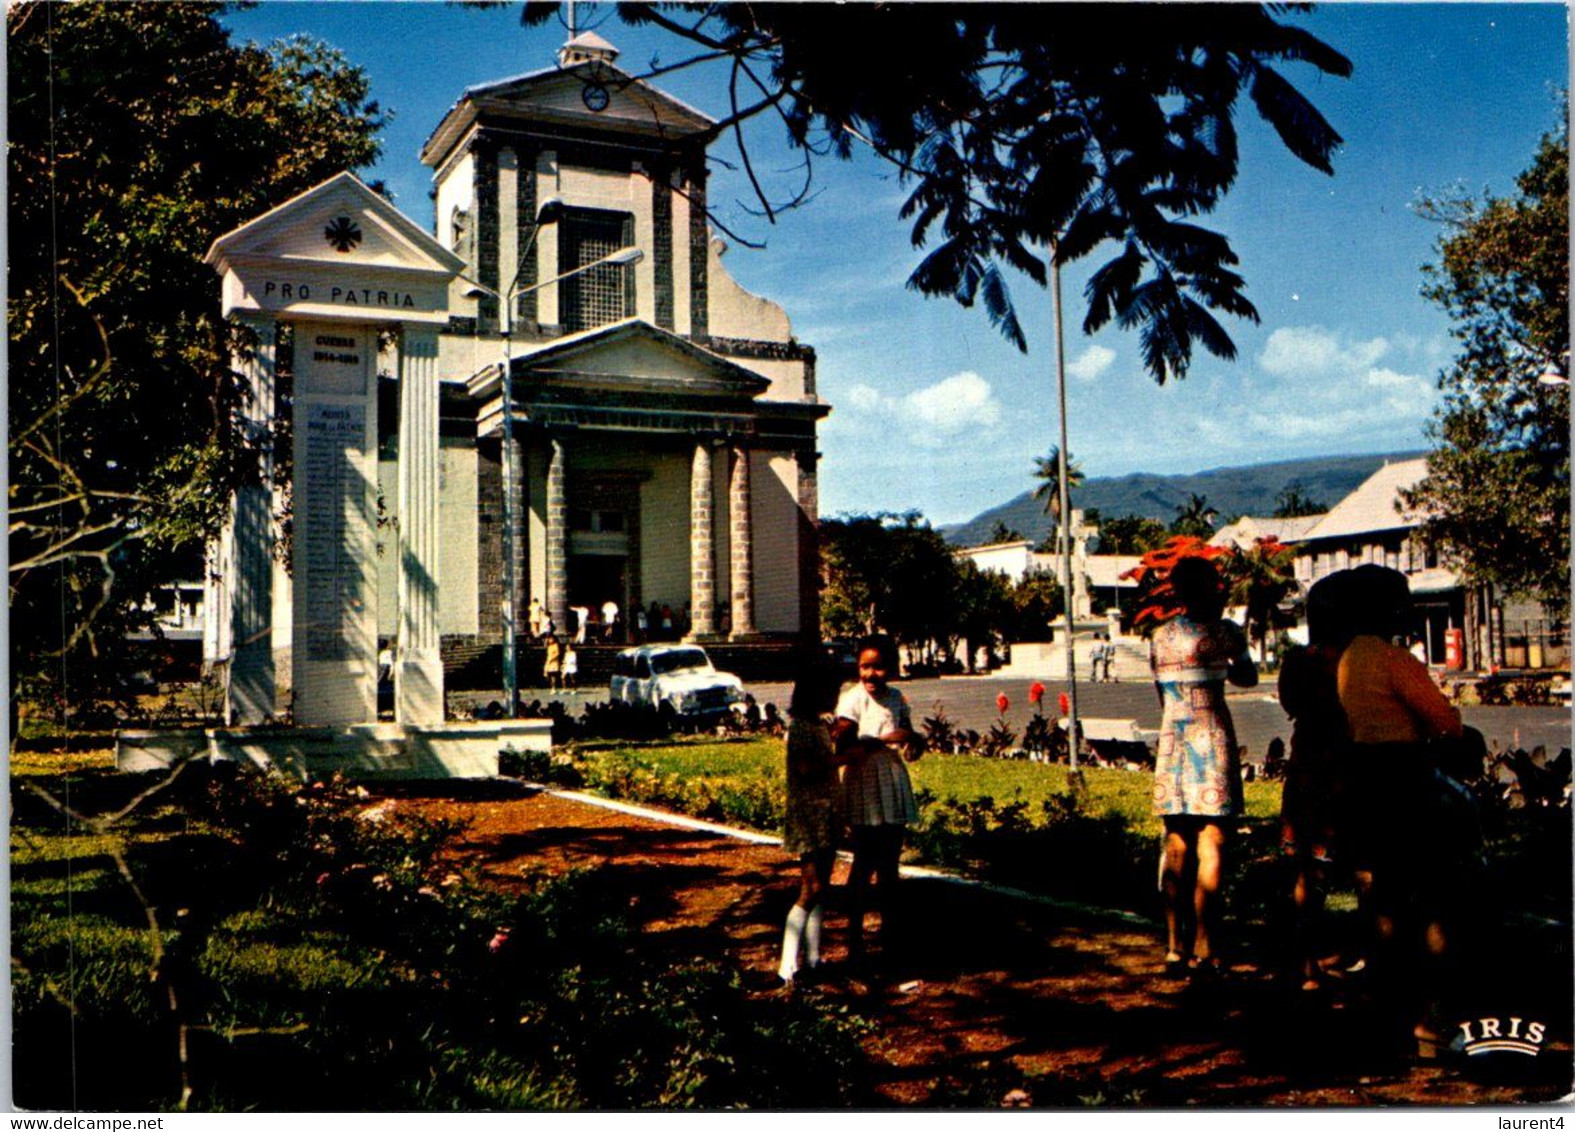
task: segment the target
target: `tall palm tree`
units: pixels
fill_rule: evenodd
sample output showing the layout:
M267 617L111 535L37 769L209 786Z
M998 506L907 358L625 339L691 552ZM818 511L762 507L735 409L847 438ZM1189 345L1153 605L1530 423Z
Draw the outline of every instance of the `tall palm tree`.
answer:
M1260 657L1264 656L1266 638L1274 628L1274 617L1279 604L1295 587L1294 567L1295 551L1272 537L1256 540L1251 548L1240 548L1221 562L1231 604L1245 609L1245 628L1258 647Z
M1041 481L1034 493L1034 498L1043 501L1045 514L1050 515L1059 526L1060 516L1060 446L1052 446L1047 457L1034 457L1034 478ZM1081 485L1085 478L1080 468L1069 456L1067 463L1068 489Z
M1179 535L1191 535L1207 539L1213 532L1214 523L1218 516L1217 510L1210 505L1204 496L1192 492L1186 503L1175 508L1178 517L1172 527L1172 532Z

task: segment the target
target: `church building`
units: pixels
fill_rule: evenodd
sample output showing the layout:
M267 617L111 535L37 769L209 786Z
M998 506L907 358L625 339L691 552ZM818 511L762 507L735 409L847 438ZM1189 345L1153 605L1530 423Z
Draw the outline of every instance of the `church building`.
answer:
M781 307L741 290L723 267L724 243L712 236L706 220L706 151L713 120L616 67L617 50L592 32L563 46L556 67L467 89L438 125L420 154L433 171L437 240L465 261L449 295L450 320L439 338L442 441L440 627L446 644L498 640L506 574L505 468L512 464L517 543L512 549L519 625L529 599L537 598L560 629L572 629L571 608L668 609L696 640L810 639L818 636L816 521L816 423L830 410L816 395L814 350L797 342ZM513 461L503 453L505 395L512 386Z

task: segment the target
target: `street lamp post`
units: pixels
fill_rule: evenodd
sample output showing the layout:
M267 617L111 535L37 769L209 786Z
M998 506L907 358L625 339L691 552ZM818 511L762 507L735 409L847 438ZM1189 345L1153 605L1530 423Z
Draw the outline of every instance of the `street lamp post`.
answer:
M1068 683L1068 743L1070 772L1075 775L1079 771L1078 752L1078 709L1074 635L1073 592L1070 497L1068 478L1068 444L1064 342L1062 319L1061 275L1056 255L1057 245L1053 240L1049 246L1052 283L1060 441L1058 470L1060 509L1059 521L1062 553L1063 601L1066 630L1065 652Z
M489 296L499 301L501 346L500 376L502 452L503 498L504 510L502 540L504 557L502 616L503 641L502 674L508 718L518 717L519 689L517 665L516 556L519 510L515 495L513 388L511 347L514 324L513 300L597 267L633 265L643 259L644 252L629 246L545 280L520 287L520 278L541 227L560 219L563 205L557 198L548 198L537 211L537 225L524 252L520 254L514 278L503 293L470 279L466 297Z

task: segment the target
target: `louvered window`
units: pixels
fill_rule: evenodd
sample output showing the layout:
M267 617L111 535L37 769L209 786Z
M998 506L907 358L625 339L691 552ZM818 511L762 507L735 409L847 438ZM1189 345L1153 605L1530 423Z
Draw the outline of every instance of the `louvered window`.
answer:
M634 310L632 265L604 264L565 280L561 285L560 319L566 333L589 329L630 317ZM560 233L560 271L565 272L600 259L629 245L632 240L632 217L617 213L583 210L576 210L564 218Z

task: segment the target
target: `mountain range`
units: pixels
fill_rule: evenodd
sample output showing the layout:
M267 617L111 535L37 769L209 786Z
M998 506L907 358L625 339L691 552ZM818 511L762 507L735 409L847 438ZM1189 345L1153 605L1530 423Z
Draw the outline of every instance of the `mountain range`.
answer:
M1292 485L1310 499L1330 508L1384 464L1425 454L1413 451L1374 455L1324 457L1212 469L1186 474L1166 475L1135 473L1123 476L1092 478L1073 488L1072 504L1075 509L1096 510L1105 518L1134 515L1170 523L1193 494L1204 497L1224 521L1242 515L1268 516L1275 510L1277 497ZM939 528L947 540L957 546L974 546L988 542L997 521L1037 543L1049 533L1051 521L1031 489L962 523Z

